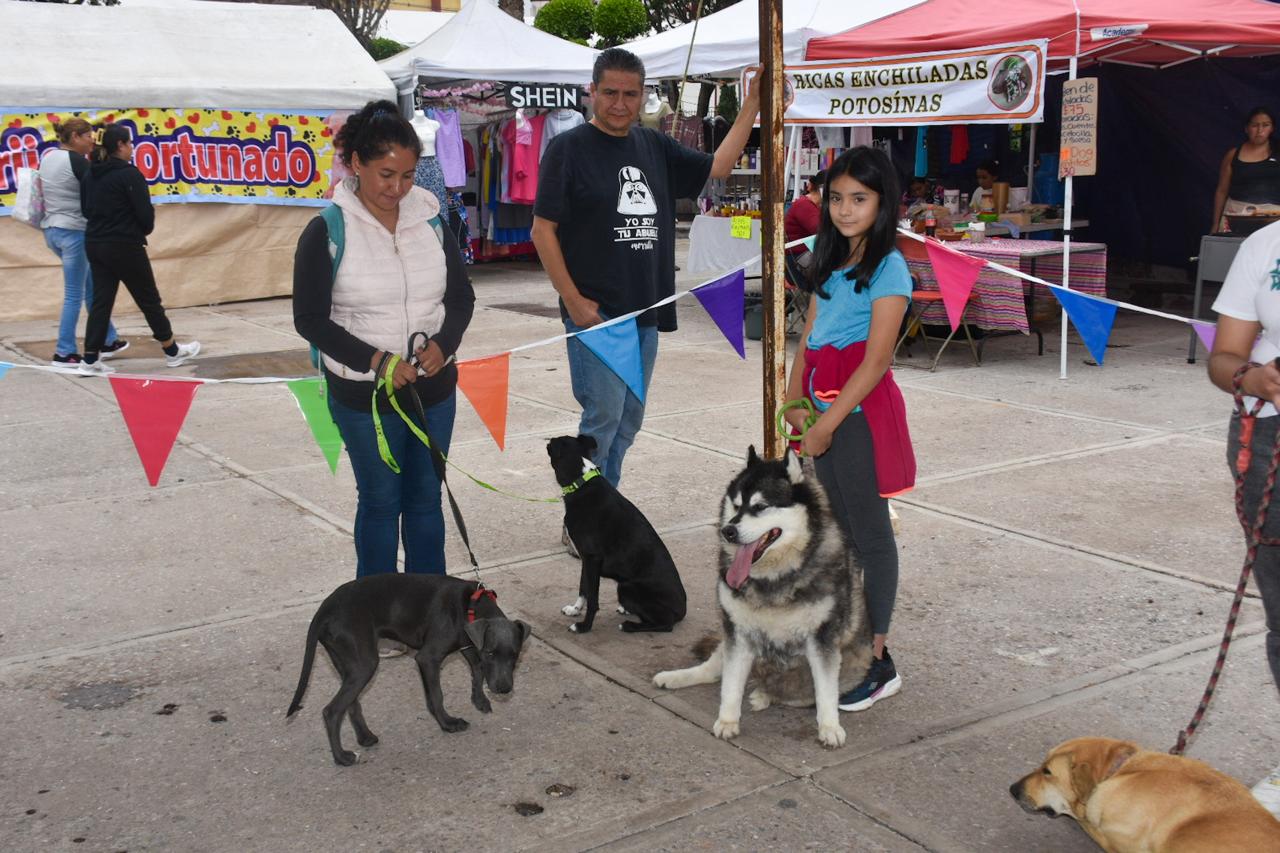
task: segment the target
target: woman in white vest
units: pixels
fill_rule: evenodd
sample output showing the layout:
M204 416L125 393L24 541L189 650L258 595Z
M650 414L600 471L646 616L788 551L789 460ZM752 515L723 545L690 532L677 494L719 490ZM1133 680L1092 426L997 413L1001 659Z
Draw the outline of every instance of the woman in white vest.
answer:
M391 406L385 392L375 396L375 376L385 376L395 388L401 407L447 455L454 422L457 373L453 360L472 315L474 295L458 245L448 228L439 227L440 201L413 183L422 145L414 128L391 101L376 101L351 116L334 138L339 157L353 174L334 188L333 201L342 218L341 246L321 215L308 224L297 245L294 275L294 317L296 330L319 350L327 383L329 408L344 440L356 480L358 497L354 534L358 576L397 571L397 544L403 543L405 572L445 573L444 528L440 485L428 450L412 433ZM380 455L371 407L376 406L387 446L401 472L396 473ZM427 415L422 424L405 389L412 384ZM408 349L415 332L425 334L416 338L415 352Z
M61 259L64 276L64 300L52 364L56 366L77 366L83 361L76 343L76 332L82 304L86 309L92 304L92 283L85 248L86 221L81 208L81 182L89 168L88 157L94 149L94 129L85 119L72 118L52 126L60 144L58 148L43 155L39 170L47 213L41 225L47 246ZM115 326L109 323L107 339L100 355L110 357L128 347L128 341L118 338Z

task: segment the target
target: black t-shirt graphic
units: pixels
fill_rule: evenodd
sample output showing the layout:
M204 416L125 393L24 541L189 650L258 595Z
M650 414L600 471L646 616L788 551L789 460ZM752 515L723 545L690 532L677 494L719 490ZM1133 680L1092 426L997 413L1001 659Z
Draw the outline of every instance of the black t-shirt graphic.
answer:
M681 197L696 198L709 176L713 157L684 147L655 130L635 127L624 137L614 137L587 123L552 139L541 161L534 214L558 224L557 234L569 273L582 295L600 303L602 313L612 317L642 309L674 293L674 200ZM676 311L673 303L638 316L639 325L656 326L662 331L676 330Z

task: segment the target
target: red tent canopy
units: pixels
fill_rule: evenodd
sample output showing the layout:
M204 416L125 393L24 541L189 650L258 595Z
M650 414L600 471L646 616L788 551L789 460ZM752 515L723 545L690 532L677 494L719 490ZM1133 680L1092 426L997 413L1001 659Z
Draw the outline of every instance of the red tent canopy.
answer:
M1015 0L998 8L975 7L969 0L929 0L918 6L840 34L809 41L805 59L824 60L879 57L966 48L1044 38L1049 40L1049 69L1062 68L1076 50L1076 4L1080 10L1080 65L1101 61L1162 67L1208 55L1255 56L1280 52L1280 5L1258 0L1076 0Z

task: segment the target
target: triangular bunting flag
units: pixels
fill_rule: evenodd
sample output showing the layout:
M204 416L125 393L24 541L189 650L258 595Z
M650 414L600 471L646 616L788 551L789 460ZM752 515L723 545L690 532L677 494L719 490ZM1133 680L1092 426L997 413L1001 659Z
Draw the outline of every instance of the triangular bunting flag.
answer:
M335 475L338 460L343 444L339 430L333 419L327 403L327 384L323 378L314 377L309 379L292 380L287 383L312 434L331 470Z
M0 378L2 378L10 369L13 365L10 363L4 362L0 362Z
M1102 365L1108 340L1117 311L1117 305L1084 294L1059 287L1053 287L1052 292L1057 297L1097 364Z
M802 240L802 244L811 252L815 251L816 239L816 235L810 235Z
M949 249L934 241L927 240L925 245L945 306L952 331L958 329L965 305L971 294L975 282L985 264L984 260Z
M1216 335L1216 324L1193 321L1191 324L1197 336L1203 344L1207 351L1212 352L1214 342Z
M182 426L200 382L117 377L112 375L109 379L124 419L151 486L156 486L176 438Z
M578 339L602 360L630 389L640 402L644 401L643 369L636 320L632 318L624 322L592 328L578 334Z
M744 300L745 278L743 269L739 269L729 275L692 291L722 332L738 353L741 359L745 359L744 334Z
M457 363L458 387L465 395L501 450L505 450L505 432L508 410L509 352L496 356Z

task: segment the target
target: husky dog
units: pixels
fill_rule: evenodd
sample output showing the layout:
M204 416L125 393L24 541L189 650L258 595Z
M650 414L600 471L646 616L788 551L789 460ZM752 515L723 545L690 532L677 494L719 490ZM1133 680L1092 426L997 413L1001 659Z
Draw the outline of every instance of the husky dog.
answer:
M871 661L871 639L861 578L820 485L806 478L800 459L789 450L782 461L763 461L750 446L746 466L729 485L721 508L721 551L717 596L722 619L722 640L704 663L691 668L657 673L653 682L659 687L672 689L721 680L721 704L713 732L725 740L738 735L742 702L748 677L754 674L757 684L749 699L753 710L762 710L775 701L804 708L816 704L819 741L830 748L844 745L846 734L838 719L837 696L860 681Z

